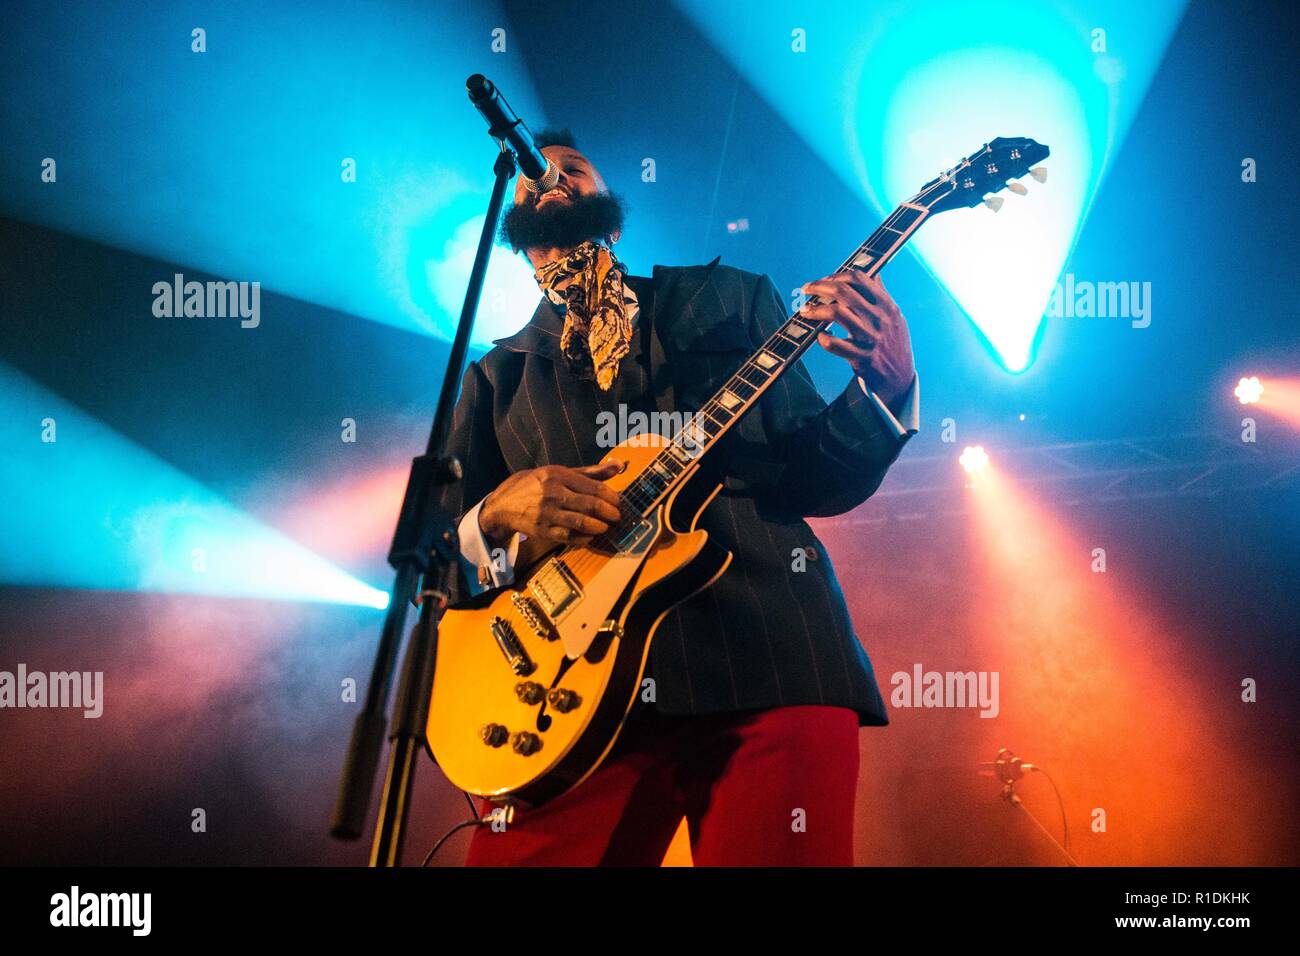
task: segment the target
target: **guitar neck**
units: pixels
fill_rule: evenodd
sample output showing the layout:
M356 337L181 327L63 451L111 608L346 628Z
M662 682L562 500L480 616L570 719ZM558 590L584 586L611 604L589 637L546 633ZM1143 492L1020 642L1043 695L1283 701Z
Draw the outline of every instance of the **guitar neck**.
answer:
M622 492L625 519L608 533L613 542L624 540L629 525L636 526L693 473L693 465L725 436L729 429L753 408L774 382L800 359L830 322L805 318L802 309L784 322L635 478ZM983 203L996 211L1003 199L992 195L1007 187L1021 196L1027 193L1023 185L1012 181L1027 174L1044 183L1047 171L1033 166L1050 155L1048 147L1026 137L996 137L927 184L914 197L898 206L882 225L835 270L837 274L854 268L873 278L931 214L957 208L972 208ZM808 304L822 304L820 297L810 297Z
M738 420L748 413L772 384L800 359L830 322L807 319L800 310L786 320L695 415L672 441L621 494L629 512L637 516L645 516L683 481L690 466L707 454ZM924 192L897 207L884 223L835 270L835 275L852 269L874 276L899 251L931 211L921 202ZM806 305L821 304L821 298L808 296Z

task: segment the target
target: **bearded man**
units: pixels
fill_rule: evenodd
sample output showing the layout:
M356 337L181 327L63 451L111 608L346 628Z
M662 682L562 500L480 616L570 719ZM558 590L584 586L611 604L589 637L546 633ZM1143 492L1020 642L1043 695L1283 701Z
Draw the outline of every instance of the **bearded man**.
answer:
M653 680L653 701L634 707L613 750L590 777L558 798L520 814L502 831L479 826L469 848L470 865L658 865L684 817L696 865L851 865L859 728L889 723L868 657L855 632L829 557L804 518L844 514L872 494L918 424L918 389L906 321L881 282L850 271L805 284L802 292L822 298L802 315L840 325L847 337L818 334L819 344L852 367L846 388L827 405L801 363L782 376L707 458L723 488L701 517L700 527L735 556L722 578L669 612L656 631L645 676ZM583 543L620 521L619 497L603 483L617 472L596 440L601 413L625 420L629 411L689 413L700 408L788 317L770 277L718 264L654 268L651 276L631 275L612 250L624 227L623 205L567 131L538 133L536 144L561 173L556 188L535 196L519 181L501 236L532 264L542 297L529 323L466 368L448 447L465 469L442 503L458 520L463 571L453 595L511 583L522 539L534 546ZM801 573L792 569L798 555L809 557Z

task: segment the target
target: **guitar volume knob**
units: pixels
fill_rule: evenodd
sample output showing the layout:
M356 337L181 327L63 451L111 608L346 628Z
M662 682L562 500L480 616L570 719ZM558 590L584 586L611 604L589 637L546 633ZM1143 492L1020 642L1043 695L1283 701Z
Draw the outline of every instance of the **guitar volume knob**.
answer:
M539 703L544 699L545 691L542 685L533 681L524 681L516 684L514 689L519 699L524 703L530 705L534 705Z
M492 747L499 747L505 743L509 737L508 729L503 725L495 723L489 723L480 728L480 737L485 744Z
M510 736L511 745L515 752L527 757L542 748L542 741L536 734L522 730Z
M549 692L547 700L551 707L560 713L568 713L581 704L581 698L576 692L566 689L558 688Z

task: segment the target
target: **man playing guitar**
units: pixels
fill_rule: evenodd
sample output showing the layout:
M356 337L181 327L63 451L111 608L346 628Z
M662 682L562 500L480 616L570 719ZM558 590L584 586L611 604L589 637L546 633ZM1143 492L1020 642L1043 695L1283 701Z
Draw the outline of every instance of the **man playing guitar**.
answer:
M818 332L819 344L851 365L852 378L828 406L801 364L777 381L708 463L722 488L699 525L735 556L726 573L664 616L650 648L645 686L612 751L582 783L498 828L479 826L469 847L469 865L658 865L682 818L686 818L696 865L851 865L859 726L887 724L886 710L826 552L804 519L846 513L869 497L918 425L918 390L907 324L882 282L851 269L804 285L802 292L822 300L801 310L808 319L833 321L848 334L844 339ZM449 442L465 471L443 502L458 524L464 575L452 597L509 583L528 550L589 542L619 521L619 496L603 483L620 469L602 458L595 434L601 412L696 409L788 315L771 278L722 265L655 268L651 277L628 275L611 250L623 230L623 206L566 131L538 134L537 144L561 172L557 187L539 196L518 183L502 237L532 263L543 297L531 321L467 368Z

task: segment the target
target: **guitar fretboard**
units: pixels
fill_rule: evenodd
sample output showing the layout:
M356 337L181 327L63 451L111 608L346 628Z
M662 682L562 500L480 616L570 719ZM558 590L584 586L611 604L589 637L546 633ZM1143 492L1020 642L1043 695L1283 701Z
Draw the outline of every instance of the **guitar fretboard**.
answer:
M767 389L807 351L830 322L803 317L802 308L780 326L709 401L688 419L688 423L621 493L626 518L606 534L612 542L618 542L662 501L678 484L697 461L713 447L741 417L750 411ZM943 181L937 180L911 200L898 206L890 217L835 270L837 274L853 268L873 277L902 247L931 211L924 200ZM807 297L806 304L821 304L819 296Z

